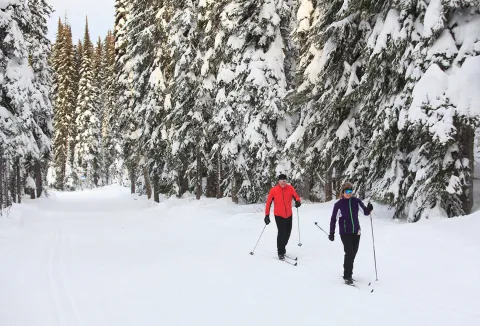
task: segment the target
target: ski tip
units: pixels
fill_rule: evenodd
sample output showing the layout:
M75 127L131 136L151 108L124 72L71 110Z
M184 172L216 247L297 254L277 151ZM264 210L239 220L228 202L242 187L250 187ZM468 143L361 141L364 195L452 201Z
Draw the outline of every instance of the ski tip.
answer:
M299 263L295 263L294 266L297 266L298 264Z
M371 282L367 285L371 286Z
M374 289L373 289L369 292L372 293L374 292Z
M318 225L318 222L315 222L315 225Z

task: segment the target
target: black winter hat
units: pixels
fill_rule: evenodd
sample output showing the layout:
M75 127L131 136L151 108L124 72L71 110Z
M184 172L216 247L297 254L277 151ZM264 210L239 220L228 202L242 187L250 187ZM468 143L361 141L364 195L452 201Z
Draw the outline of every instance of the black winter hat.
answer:
M287 180L287 176L285 174L281 174L278 176L278 180Z

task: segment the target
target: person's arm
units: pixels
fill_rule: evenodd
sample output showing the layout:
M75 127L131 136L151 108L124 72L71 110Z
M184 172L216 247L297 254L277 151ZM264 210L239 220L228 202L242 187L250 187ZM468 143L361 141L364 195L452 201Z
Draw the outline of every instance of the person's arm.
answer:
M365 216L369 216L371 212L371 210L370 210L365 206L361 200L357 198L359 204L363 211Z
M335 233L335 229L336 225L338 211L339 209L337 204L335 204L333 210L332 217L331 215L330 228L330 235L334 234Z
M294 201L301 202L301 200L294 187L292 185L293 195L294 198L296 200Z
M295 207L298 209L301 205L301 201L299 196L296 191L294 187L292 185L292 194L294 198L295 202Z
M266 216L269 216L270 214L271 205L274 199L273 192L273 188L272 189L269 193L266 204L265 213Z

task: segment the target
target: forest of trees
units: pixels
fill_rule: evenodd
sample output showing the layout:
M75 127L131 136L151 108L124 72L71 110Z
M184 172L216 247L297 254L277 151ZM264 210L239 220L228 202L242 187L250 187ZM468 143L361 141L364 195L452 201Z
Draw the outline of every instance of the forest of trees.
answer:
M51 95L52 77L48 61L50 53L50 42L47 37L47 19L52 10L45 0L2 0L0 4L0 213L5 208L16 202L21 202L23 194L27 193L32 198L40 197L44 189L46 174L52 151L52 136L53 132Z
M104 39L92 42L86 22L84 39L75 43L68 21L59 21L56 41L50 53L43 24L49 9L42 0L30 0L27 8L22 0L8 0L11 4L2 10L25 35L25 46L0 58L0 83L2 94L0 109L0 127L2 168L14 185L0 183L21 193L23 185L33 193L34 183L41 190L47 164L49 185L62 191L119 183L158 202L160 194L182 196L188 192L200 197L231 197L234 202L262 202L279 173L286 173L303 198L313 201L327 201L335 198L341 183L348 180L354 184L357 194L393 206L396 217L414 221L431 216L456 216L470 213L473 203L474 141L480 113L480 0L181 0L116 0L114 29ZM1 74L13 59L20 68L32 67L29 90L17 87L15 96L8 95L16 86ZM26 27L23 14L37 17L42 23ZM26 117L24 102L29 98L30 108ZM4 41L1 45L2 52L12 46Z
M115 85L114 80L115 59L114 36L110 31L104 40L98 39L95 45L91 40L87 20L83 40L73 43L71 26L66 22L59 20L56 41L52 51L51 63L54 74L54 89L53 93L55 118L53 143L55 149L48 180L54 188L61 190L74 190L84 187L90 188L105 185L113 182L110 168L113 164L107 159L116 156L107 152L111 150L109 144L109 125L110 115L115 104Z

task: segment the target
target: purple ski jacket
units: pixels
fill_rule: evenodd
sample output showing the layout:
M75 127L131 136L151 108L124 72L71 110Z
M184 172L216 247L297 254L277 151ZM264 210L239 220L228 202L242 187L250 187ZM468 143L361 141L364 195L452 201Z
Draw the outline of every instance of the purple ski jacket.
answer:
M339 219L339 230L341 235L346 234L357 234L361 230L358 217L359 207L360 206L367 217L370 213L370 212L360 199L353 197L349 199L343 198L336 202L334 206L330 224L330 234L334 234L335 230L335 226L337 218Z

